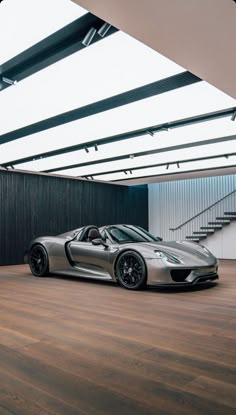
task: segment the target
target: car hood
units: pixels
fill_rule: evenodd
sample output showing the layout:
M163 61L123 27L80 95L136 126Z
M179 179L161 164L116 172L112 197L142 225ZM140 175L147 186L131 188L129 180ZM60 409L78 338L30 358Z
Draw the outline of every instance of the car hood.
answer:
M155 254L155 250L159 250L173 255L177 257L184 265L191 266L198 266L211 265L216 262L216 259L210 252L204 251L202 246L196 243L185 241L175 241L171 242L146 242L134 245L139 245L139 249L142 254L147 258L156 258Z

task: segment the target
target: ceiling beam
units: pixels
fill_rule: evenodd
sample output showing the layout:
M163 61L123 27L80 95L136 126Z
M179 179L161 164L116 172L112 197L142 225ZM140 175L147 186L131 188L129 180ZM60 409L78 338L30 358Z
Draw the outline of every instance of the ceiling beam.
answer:
M139 157L152 155L167 152L185 149L186 148L192 148L207 145L216 144L224 142L236 140L236 135L231 136L222 137L210 140L205 140L184 144L177 145L158 149L139 152L138 153L132 152L132 156L137 159ZM44 170L42 172L48 173L61 171L74 168L83 167L117 161L130 159L130 153L120 156L113 157L102 159L69 165L56 168ZM104 172L96 173L88 173L94 176L103 174L110 173L105 170ZM122 171L125 170L125 166L124 168L112 172ZM139 169L143 167L141 166L136 168ZM126 169L130 170L130 167ZM172 162L168 164L173 164Z
M203 122L210 121L221 118L230 116L234 114L236 110L236 108L232 107L227 109L213 112L178 120L172 121L168 123L163 123L158 125L154 125L144 128L130 131L120 134L93 140L89 142L84 142L79 144L45 152L33 154L33 155L26 157L15 159L2 164L4 166L21 164L47 158L56 156L81 150L86 146L88 148L94 147L96 145L101 145L110 144L116 142L122 141L147 134L147 131L157 133L166 129L172 129L190 125L197 123Z
M231 156L235 156L236 155L235 151L234 153L225 153L217 155L211 156L207 156L195 158L185 159L177 159L176 161L172 161L170 162L166 161L162 163L157 163L148 165L133 167L134 168L131 167L119 169L108 171L96 173L91 173L76 177L80 177L85 178L89 176L93 176L94 177L108 174L112 174L132 171L143 170L150 168L157 167L169 166L178 164L179 165L178 169L182 165L191 162L201 161L214 159L223 158L223 157L228 158ZM123 179L118 179L121 180L129 180L125 178ZM236 140L236 135L235 138Z
M194 169L183 172L179 171L180 172L167 173L156 175L158 174L152 175L142 176L134 178L130 175L130 177L126 179L109 180L109 183L119 184L134 185L148 184L162 182L191 179L194 178L208 177L212 176L236 174L236 165L233 164L228 166L223 166L213 167L201 169Z
M51 65L68 56L85 48L82 42L89 29L94 28L97 30L104 24L104 21L90 13L89 12L61 29L26 50L3 64L0 67L0 90L4 90L6 88L12 86L2 81L4 77L18 82L35 73ZM93 37L91 44L95 43L116 32L118 29L112 26L103 38L97 34Z
M234 0L137 0L72 0L76 3L127 33L178 64L236 99L236 84L235 79L236 57L235 50L236 28L236 5Z
M0 136L0 144L2 144L46 130L55 127L93 115L138 101L147 98L155 96L175 89L193 84L201 81L201 79L188 72L182 72L182 73L142 86L108 98L78 108L52 117L35 123L1 135Z

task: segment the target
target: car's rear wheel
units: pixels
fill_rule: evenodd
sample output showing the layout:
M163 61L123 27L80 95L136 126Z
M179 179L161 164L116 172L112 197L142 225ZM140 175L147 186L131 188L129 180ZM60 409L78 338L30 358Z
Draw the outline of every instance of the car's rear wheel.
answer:
M32 247L29 253L28 260L29 258L29 264L31 271L34 276L41 277L45 276L48 272L49 270L48 255L46 250L42 245L38 244Z
M126 251L120 255L117 261L116 266L116 270L115 268L117 278L120 284L124 287L131 290L139 290L145 287L147 279L146 265L141 255L136 252L132 251Z

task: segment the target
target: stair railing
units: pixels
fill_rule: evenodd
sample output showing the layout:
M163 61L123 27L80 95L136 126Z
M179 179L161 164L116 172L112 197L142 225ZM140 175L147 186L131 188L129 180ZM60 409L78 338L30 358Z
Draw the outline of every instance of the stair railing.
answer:
M225 199L231 195L236 192L236 189L235 189L217 201L212 204L208 207L204 209L200 212L196 214L192 217L184 222L180 225L175 228L169 228L169 230L174 231L181 229L182 229L182 227L192 221L199 216L208 211L213 207L215 206Z

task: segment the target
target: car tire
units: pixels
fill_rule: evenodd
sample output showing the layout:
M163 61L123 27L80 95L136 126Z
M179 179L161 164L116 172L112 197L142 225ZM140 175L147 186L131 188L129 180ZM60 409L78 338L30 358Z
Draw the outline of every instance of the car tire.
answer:
M144 260L140 254L134 251L124 251L118 258L115 268L115 272L117 279L121 286L127 289L132 290L139 290L143 289L146 285L147 281L147 276L146 265Z
M30 268L31 271L33 275L39 277L43 277L47 275L49 270L49 266L48 255L46 250L42 245L38 244L35 244L31 249L28 256L28 260Z

